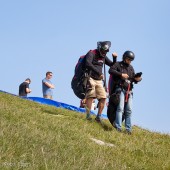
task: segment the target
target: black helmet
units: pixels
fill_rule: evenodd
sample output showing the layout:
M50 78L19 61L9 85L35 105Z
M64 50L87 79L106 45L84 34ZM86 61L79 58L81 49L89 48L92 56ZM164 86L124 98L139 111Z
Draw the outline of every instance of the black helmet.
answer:
M101 56L105 57L107 53L108 51L109 53L109 49L111 46L111 42L109 41L104 41L102 42L97 42L97 48L99 51Z
M125 53L123 55L123 61L127 58L131 60L132 62L134 60L135 56L135 54L131 51L125 51Z

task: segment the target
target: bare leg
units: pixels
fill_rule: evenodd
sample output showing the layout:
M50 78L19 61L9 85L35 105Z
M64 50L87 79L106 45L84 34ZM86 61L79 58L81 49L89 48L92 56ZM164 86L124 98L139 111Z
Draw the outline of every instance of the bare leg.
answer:
M98 113L96 119L96 121L99 121L100 123L101 119L101 115L105 105L106 99L104 98L102 99L100 99L99 102L98 109Z
M91 119L90 116L90 112L93 100L93 98L89 98L87 99L86 100L86 114L87 112L86 118L90 120Z

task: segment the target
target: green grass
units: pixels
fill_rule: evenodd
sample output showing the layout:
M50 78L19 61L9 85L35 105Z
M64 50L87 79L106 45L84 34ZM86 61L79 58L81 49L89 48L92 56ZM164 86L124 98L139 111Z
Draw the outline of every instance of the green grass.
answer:
M13 170L17 169L42 170L82 170L124 170L128 169L141 170L170 170L170 136L167 134L162 134L153 132L134 126L132 135L128 135L124 133L119 133L113 129L107 119L102 126L94 121L90 122L85 120L85 115L80 113L57 108L51 106L43 105L14 96L0 92L0 129L0 169L4 170L9 169ZM89 138L94 138L115 145L112 147L98 145Z

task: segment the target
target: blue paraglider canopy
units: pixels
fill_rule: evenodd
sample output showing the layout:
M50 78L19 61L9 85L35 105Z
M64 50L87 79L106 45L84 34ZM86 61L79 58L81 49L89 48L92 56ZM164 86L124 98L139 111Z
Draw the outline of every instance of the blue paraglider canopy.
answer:
M84 113L87 111L83 108L77 107L75 106L60 102L49 99L47 99L39 97L21 97L21 98L29 100L40 103L40 104L44 104L54 106L60 108L62 108L78 112L83 113ZM0 89L0 93L1 92L9 94L16 96L18 96L4 91L1 91ZM107 118L107 116L103 114L102 113L102 118L108 119ZM95 116L96 113L92 111L91 110L91 114L94 114Z

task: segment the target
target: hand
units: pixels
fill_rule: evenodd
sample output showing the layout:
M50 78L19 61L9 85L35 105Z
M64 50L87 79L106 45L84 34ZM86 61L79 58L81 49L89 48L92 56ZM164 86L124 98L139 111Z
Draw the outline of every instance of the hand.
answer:
M122 78L127 79L130 77L126 74L122 73Z
M54 89L56 87L52 84L51 83L51 88Z
M135 79L134 77L135 81L139 82L140 81L142 80L142 77L135 77Z
M102 80L104 79L104 75L102 75L104 74L100 75L99 79L100 77L100 80Z
M117 53L115 52L113 52L112 55L113 58L117 58Z

